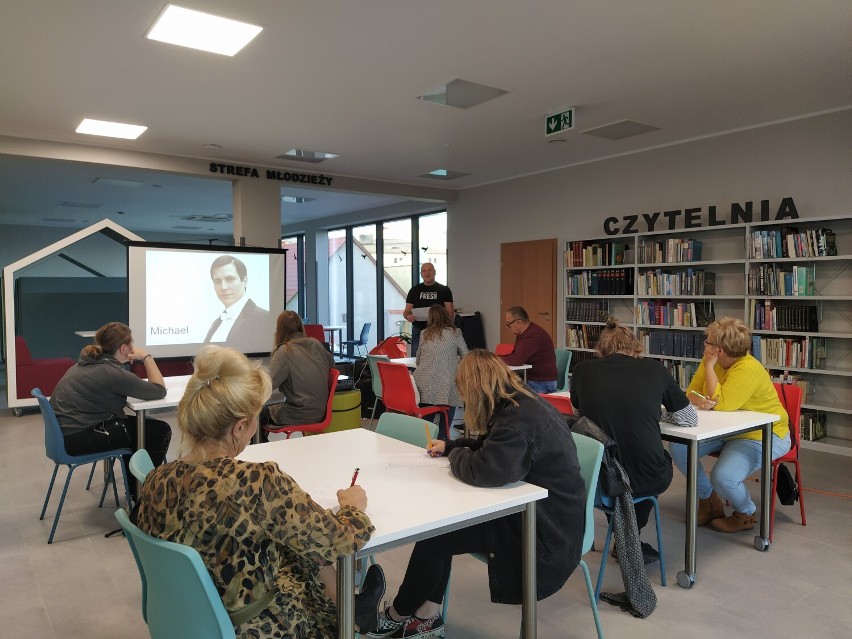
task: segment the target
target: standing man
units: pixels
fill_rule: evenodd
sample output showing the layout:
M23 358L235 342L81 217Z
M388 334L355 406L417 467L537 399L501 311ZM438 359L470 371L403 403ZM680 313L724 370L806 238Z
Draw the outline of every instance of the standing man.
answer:
M514 349L512 353L500 356L508 366L516 366L528 364L532 367L527 372L527 385L538 393L553 393L557 387L557 374L555 352L555 347L549 334L540 326L530 321L528 314L523 307L513 306L506 312L506 325L516 337Z
M435 281L436 271L433 263L423 263L420 271L423 282L413 287L409 292L406 298L406 306L402 317L412 323L411 355L415 356L419 347L420 333L427 326L427 321L417 321L413 312L413 308L423 308L427 309L434 304L443 304L453 321L455 317L452 292L449 287L440 284Z
M258 334L266 334L271 336L272 328L269 311L258 306L246 295L247 285L247 269L242 261L230 255L222 255L211 264L210 271L211 279L217 296L224 306L224 310L212 324L203 343L222 343L240 350L247 340Z

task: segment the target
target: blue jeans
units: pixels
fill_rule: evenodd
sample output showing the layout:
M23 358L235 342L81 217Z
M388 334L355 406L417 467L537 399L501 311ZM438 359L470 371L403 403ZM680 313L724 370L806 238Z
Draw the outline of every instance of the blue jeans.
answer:
M528 381L527 384L532 390L539 394L552 393L556 391L557 385L557 380L551 381Z
M717 440L698 444L698 459L714 452L719 452L719 457L711 472L709 480L701 462L697 466L697 495L699 499L707 499L715 488L722 500L727 500L733 507L735 511L749 515L753 514L757 508L744 482L747 477L762 467L762 440L736 438L727 440ZM685 476L687 471L687 448L686 444L670 443L670 452L675 464ZM773 434L771 458L774 460L789 451L791 445L789 433L784 440Z

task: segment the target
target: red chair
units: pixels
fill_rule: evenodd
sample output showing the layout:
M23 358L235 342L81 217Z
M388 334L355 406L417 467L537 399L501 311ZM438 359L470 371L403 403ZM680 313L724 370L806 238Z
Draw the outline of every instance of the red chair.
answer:
M305 324L303 328L304 328L304 333L306 337L312 337L316 339L322 343L326 342L325 332L323 325L319 324Z
M564 395L543 394L539 396L550 403L563 415L573 415L573 409L570 398Z
M340 373L337 369L331 368L329 372L329 393L325 417L322 422L312 424L308 424L288 426L277 426L270 424L266 426L266 430L271 433L285 433L287 440L294 432L309 433L321 433L329 427L333 416L333 410L332 406L336 389L337 381Z
M787 462L795 464L795 480L798 487L800 509L802 525L806 527L806 518L803 500L803 491L800 466L798 458L800 439L800 418L802 398L802 388L796 385L775 383L774 385L782 404L787 412L789 419L791 442L791 448L786 454L772 461L772 477L769 539L771 544L773 536L776 502L776 496L778 468L781 463Z
M514 350L514 344L499 343L495 348L494 353L499 356L511 354Z
M439 406L419 407L415 400L414 390L408 368L403 364L379 361L375 363L378 368L382 386L382 401L388 411L399 413L423 419L430 415L443 414L445 424L449 430L449 406ZM448 431L445 436L449 436Z
M15 336L16 378L16 392L18 398L28 398L34 388L39 388L46 397L52 395L57 383L76 362L69 357L33 359L24 338L20 336Z

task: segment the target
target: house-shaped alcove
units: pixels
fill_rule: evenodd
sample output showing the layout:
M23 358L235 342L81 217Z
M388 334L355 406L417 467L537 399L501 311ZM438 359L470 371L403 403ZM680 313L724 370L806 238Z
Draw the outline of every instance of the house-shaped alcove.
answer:
M16 353L16 337L23 337L33 362L46 359L69 358L74 362L88 338L77 333L95 330L109 321L128 321L126 240L142 241L143 239L109 220L102 220L3 268L3 302L5 322L4 343L7 368L7 405L19 414L22 407L38 405L27 389L19 389L18 376L21 365L32 366L27 362L19 362ZM33 377L27 376L27 386Z

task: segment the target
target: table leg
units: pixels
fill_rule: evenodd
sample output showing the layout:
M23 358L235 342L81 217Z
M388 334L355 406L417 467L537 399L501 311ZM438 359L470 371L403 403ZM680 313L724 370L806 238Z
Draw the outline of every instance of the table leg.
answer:
M140 410L136 412L137 434L137 450L142 450L145 446L145 422L146 410ZM142 482L136 479L137 497L141 495Z
M521 635L523 639L535 639L537 635L536 616L537 596L536 567L536 502L529 502L522 514L523 572L522 630Z
M760 526L760 534L754 537L754 545L757 550L762 551L768 550L770 546L769 538L770 512L771 500L775 498L771 493L771 465L772 423L766 423L762 429L762 454L761 487Z
M687 517L686 526L685 553L685 570L677 573L677 584L684 588L690 588L695 584L696 561L697 511L697 483L698 455L698 442L691 440L687 443L687 476L686 513Z
M339 639L351 639L355 636L354 619L354 566L355 562L354 555L349 554L339 558L337 564L337 596L338 634Z

